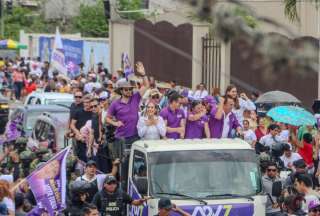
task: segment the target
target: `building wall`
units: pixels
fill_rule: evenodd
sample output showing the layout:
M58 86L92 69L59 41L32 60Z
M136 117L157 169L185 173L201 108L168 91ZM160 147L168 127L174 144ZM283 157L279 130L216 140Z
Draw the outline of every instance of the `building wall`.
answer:
M126 53L128 54L130 59L134 59L134 24L131 22L112 21L109 25L110 25L109 29L110 29L109 35L110 39L110 61L111 71L114 72L118 69L121 68L121 64L122 58L121 60L122 53Z
M193 28L193 51L192 70L192 89L195 89L197 84L201 83L202 81L202 63L203 65L202 58L202 37L204 37L207 35L209 31L209 27L206 25L194 25Z
M20 56L25 57L38 57L39 55L39 47L38 45L39 41L39 37L44 36L49 37L53 37L56 35L54 34L41 34L29 33L25 33L22 29L20 32L20 43L28 46L28 49L21 49L20 52ZM81 39L81 34L79 33L75 34L70 34L62 35L63 38L74 39Z

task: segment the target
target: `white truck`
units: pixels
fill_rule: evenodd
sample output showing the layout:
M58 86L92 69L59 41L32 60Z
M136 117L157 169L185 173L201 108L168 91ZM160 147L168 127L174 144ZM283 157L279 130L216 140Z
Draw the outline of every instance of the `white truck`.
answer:
M261 176L255 153L253 149L245 142L239 139L212 139L174 140L169 139L165 140L151 140L137 141L132 145L130 154L128 176L128 193L135 198L142 196L147 196L151 197L144 206L129 208L129 215L137 215L141 216L146 215L152 216L157 214L158 210L158 202L160 198L165 197L170 198L175 204L191 214L193 216L260 216L265 215L266 196L262 193Z

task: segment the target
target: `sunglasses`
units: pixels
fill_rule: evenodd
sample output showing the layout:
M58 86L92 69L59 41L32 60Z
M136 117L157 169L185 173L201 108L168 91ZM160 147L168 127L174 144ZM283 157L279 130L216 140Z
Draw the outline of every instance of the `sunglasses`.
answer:
M99 101L100 102L106 101L108 99L106 98L100 98Z
M156 95L152 96L152 99L159 99L160 98L159 95Z
M133 89L131 88L123 88L123 91L133 91Z
M96 105L92 105L91 108L97 108L98 107L97 103Z
M274 169L267 169L268 172L272 172L270 171L275 172L278 170Z
M76 98L82 98L82 96L73 96Z

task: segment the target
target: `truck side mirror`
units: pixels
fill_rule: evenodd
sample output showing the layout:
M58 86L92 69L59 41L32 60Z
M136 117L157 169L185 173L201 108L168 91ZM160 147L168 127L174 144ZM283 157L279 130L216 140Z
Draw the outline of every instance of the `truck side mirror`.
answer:
M136 177L134 180L134 182L137 188L138 192L142 195L147 195L148 193L148 182L147 177Z
M282 190L282 182L280 181L276 181L278 182L274 182L272 186L272 196L279 197L281 196Z

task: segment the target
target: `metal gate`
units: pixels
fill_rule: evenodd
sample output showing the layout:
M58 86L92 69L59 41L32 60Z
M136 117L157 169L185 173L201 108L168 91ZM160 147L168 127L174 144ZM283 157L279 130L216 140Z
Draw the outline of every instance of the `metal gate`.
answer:
M209 91L213 88L220 88L221 82L221 43L208 35L202 38L202 82L205 84Z

